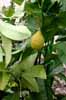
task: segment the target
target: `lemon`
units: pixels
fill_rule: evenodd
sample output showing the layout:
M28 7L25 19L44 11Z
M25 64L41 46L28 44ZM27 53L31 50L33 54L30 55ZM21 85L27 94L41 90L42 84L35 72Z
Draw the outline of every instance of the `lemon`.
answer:
M39 31L38 31L32 36L31 41L31 46L32 48L37 50L41 49L44 45L44 38L41 32Z

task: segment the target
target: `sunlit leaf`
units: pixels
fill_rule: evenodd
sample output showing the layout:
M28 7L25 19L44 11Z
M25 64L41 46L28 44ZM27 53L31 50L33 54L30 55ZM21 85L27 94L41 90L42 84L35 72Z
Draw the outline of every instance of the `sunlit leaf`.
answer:
M31 69L29 69L29 71L26 71L30 73L32 77L37 77L42 79L46 79L46 73L44 68L43 65L36 65L36 66L32 66ZM30 72L29 72L30 71Z
M1 46L0 49L0 62L3 62L3 52Z
M1 34L10 39L14 40L21 41L30 37L31 35L31 33L27 27L23 25L17 25L15 26L10 24L3 21L0 21L0 30Z
M34 64L37 54L33 54L31 55L26 58L21 62L17 64L14 64L12 67L12 69L15 74L15 75L19 76L22 72L22 71L26 71L31 68Z
M24 79L26 83L25 84L28 88L29 89L32 91L37 92L39 92L39 88L37 83L35 79L36 78L31 77L30 74L27 74L26 76L25 72L22 76Z
M4 90L6 87L8 83L9 79L10 75L9 77L9 73L5 72L0 72L0 90Z
M2 44L5 54L5 59L6 67L8 65L11 59L12 54L11 56L12 48L12 41L4 36L2 36Z

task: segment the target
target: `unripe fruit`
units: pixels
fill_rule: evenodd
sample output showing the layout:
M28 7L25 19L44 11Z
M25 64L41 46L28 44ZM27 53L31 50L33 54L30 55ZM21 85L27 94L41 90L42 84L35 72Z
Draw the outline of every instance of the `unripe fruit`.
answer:
M38 31L32 36L31 41L31 46L32 48L37 50L41 49L44 45L44 38L41 32L39 31Z

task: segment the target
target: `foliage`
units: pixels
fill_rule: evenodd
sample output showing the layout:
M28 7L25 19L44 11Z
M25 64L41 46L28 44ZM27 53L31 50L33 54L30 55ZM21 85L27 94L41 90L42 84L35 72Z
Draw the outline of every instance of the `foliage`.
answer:
M2 95L0 97L3 100L10 100L8 99L15 100L23 99L28 100L58 100L59 98L59 96L56 96L51 88L53 83L54 77L57 75L61 76L64 70L64 66L66 63L66 1L64 0L26 0L28 1L22 0L12 0L10 6L6 8L7 7L3 7L2 10L0 22L0 91ZM31 38L34 33L34 32L38 31L39 29L42 33L43 37L45 41L44 45L39 51L31 48ZM66 97L64 95L61 99L61 95L60 98L60 100L65 100ZM66 78L64 75L63 79L65 80Z

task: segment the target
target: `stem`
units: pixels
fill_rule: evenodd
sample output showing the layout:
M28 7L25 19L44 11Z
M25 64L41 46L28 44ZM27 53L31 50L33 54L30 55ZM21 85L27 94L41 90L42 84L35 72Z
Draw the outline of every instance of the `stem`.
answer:
M34 65L39 64L40 64L41 60L41 51L38 51L38 54L35 61ZM39 60L39 61L36 60L40 59Z
M24 100L24 97L22 95L22 85L20 79L19 81L19 94L20 100Z
M42 63L41 62L41 51L38 51L38 60L39 58L38 64Z

